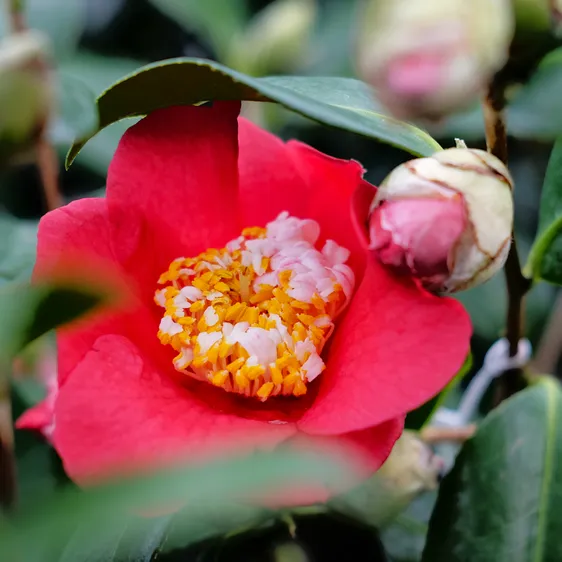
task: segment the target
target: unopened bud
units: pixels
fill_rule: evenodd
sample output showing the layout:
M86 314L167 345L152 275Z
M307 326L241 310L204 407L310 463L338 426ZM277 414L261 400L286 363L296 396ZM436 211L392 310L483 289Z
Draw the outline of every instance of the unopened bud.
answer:
M0 142L2 149L0 160L6 159L25 149L27 145L44 127L52 108L54 95L51 81L45 70L45 61L49 58L50 44L48 37L37 31L28 31L7 37L0 42Z
M510 0L367 0L366 9L362 16L358 53L358 67L363 79L374 86L381 101L398 118L422 118L435 119L462 108L474 99L495 73L505 64L514 30L514 17Z
M317 10L316 0L275 0L255 16L248 26L244 33L235 40L231 48L229 64L238 70L255 75L261 75L273 72L287 72L299 67L303 61L303 54L306 50L316 20Z
M453 148L436 153L431 157L412 160L396 168L381 184L371 206L369 225L370 248L381 262L401 273L412 275L428 290L443 294L467 289L490 279L504 264L510 247L513 219L512 179L505 165L498 159L484 150Z
M433 454L432 450L414 433L406 430L395 445L388 459L375 475L354 490L336 498L332 502L332 506L340 511L369 522L375 526L381 526L389 523L405 509L419 494L436 489L438 484L438 480L444 469L444 463L441 458Z

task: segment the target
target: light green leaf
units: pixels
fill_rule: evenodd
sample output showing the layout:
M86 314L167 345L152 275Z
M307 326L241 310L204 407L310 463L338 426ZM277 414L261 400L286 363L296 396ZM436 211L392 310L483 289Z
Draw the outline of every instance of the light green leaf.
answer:
M474 438L465 444L452 471L442 483L436 507L431 519L427 542L423 557L424 562L554 562L562 560L562 508L562 392L557 380L546 378L534 386L508 400L490 414L480 426Z
M78 79L74 76L60 74L58 86L59 94L59 114L55 125L63 129L57 134L66 136L66 138L74 138L87 135L97 128L97 121L98 117L95 102L95 96L93 92L86 84L83 80Z
M526 273L536 279L542 279L562 286L562 141L562 136L555 144L550 158L542 189L538 232L530 254L526 268Z
M357 80L340 78L273 77L255 78L242 74L210 61L184 58L174 59L149 65L126 77L107 90L98 98L99 130L124 118L142 116L158 108L176 105L186 105L221 100L273 101L321 123L348 130L391 144L417 155L429 155L440 149L438 143L422 130L381 113L373 102L367 85ZM67 160L69 166L91 136L76 142L70 150Z
M0 240L2 241L0 245L0 286L8 282L27 279L30 275L35 261L36 252L37 222L28 220L18 220L6 214L0 214Z

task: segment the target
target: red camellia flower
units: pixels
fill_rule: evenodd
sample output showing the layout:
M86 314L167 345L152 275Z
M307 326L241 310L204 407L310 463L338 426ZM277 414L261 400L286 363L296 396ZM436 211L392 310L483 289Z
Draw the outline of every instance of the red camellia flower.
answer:
M102 475L177 458L198 460L207 456L295 445L346 446L369 475L383 463L402 430L405 413L434 396L457 372L467 354L471 329L467 314L457 302L435 296L419 288L410 278L396 277L369 256L354 228L350 203L355 190L368 188L359 163L331 158L297 142L285 143L239 117L239 103L226 102L207 107L174 107L153 112L125 134L109 169L106 198L81 200L45 215L39 229L37 276L71 258L85 269L105 261L125 281L131 301L127 307L100 312L58 332L58 393L54 401L52 441L69 475L80 483ZM19 426L37 426L32 417L23 417Z

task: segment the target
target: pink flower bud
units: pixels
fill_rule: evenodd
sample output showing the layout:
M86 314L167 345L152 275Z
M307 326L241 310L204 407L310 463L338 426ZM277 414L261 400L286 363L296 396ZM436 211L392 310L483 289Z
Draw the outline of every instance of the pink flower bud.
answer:
M436 118L453 111L461 109L475 98L491 78L506 62L514 28L514 19L510 0L367 0L360 24L358 51L358 70L363 79L375 87L378 99L398 118Z
M427 290L440 293L449 293L469 288L487 280L503 266L510 246L513 217L512 180L506 167L495 157L481 150L455 148L440 152L431 157L411 161L396 168L382 183L372 204L369 220L370 248L381 262L400 273L414 275Z

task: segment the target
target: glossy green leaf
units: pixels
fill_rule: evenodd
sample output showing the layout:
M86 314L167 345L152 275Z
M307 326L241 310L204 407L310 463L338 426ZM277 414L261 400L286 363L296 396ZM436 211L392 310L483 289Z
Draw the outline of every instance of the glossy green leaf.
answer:
M0 289L0 317L2 321L0 325L0 359L8 359L14 356L30 343L51 330L78 318L110 298L110 293L103 288L90 285L79 285L74 282L53 281L33 284L12 284L6 285Z
M562 285L562 136L555 144L551 155L542 190L538 232L528 260L526 272L535 279L542 279L557 284Z
M562 559L562 444L562 391L557 381L545 378L534 386L508 400L490 414L481 424L474 438L465 444L452 471L442 483L436 507L431 519L427 542L423 557L423 562L557 562Z
M255 78L239 73L212 61L185 58L170 60L149 65L122 79L98 97L99 131L124 118L142 116L158 108L176 105L194 104L206 101L225 100L268 101L276 102L294 111L319 122L361 134L396 146L417 155L429 155L440 149L438 143L422 130L381 113L373 101L368 86L357 80L341 78L271 77ZM77 141L70 150L67 159L67 166L71 164L90 137Z
M413 430L419 430L428 424L435 413L444 402L449 394L471 370L473 362L472 353L469 353L461 368L448 385L438 394L430 400L418 408L407 415L406 419L405 428Z
M56 552L68 542L69 536L74 535L74 544L84 544L83 531L76 531L77 524L88 530L91 538L105 538L104 545L99 541L90 542L91 550L71 548L76 554L72 562L111 560L112 552L123 552L123 538L146 528L135 523L144 523L135 513L155 511L159 512L176 509L183 504L188 504L189 510L184 511L183 526L187 543L191 527L200 529L200 523L211 513L220 513L220 509L233 509L233 505L250 495L277 492L289 485L306 486L322 481L329 486L340 485L348 476L343 465L332 458L304 452L279 451L245 458L218 461L200 466L168 468L153 475L133 477L127 480L81 491L74 488L67 490L38 509L23 514L9 527L0 527L0 551L7 560L18 560L22 562L49 562L45 552ZM161 541L154 535L143 548L145 554ZM129 560L135 560L133 552L129 551Z

